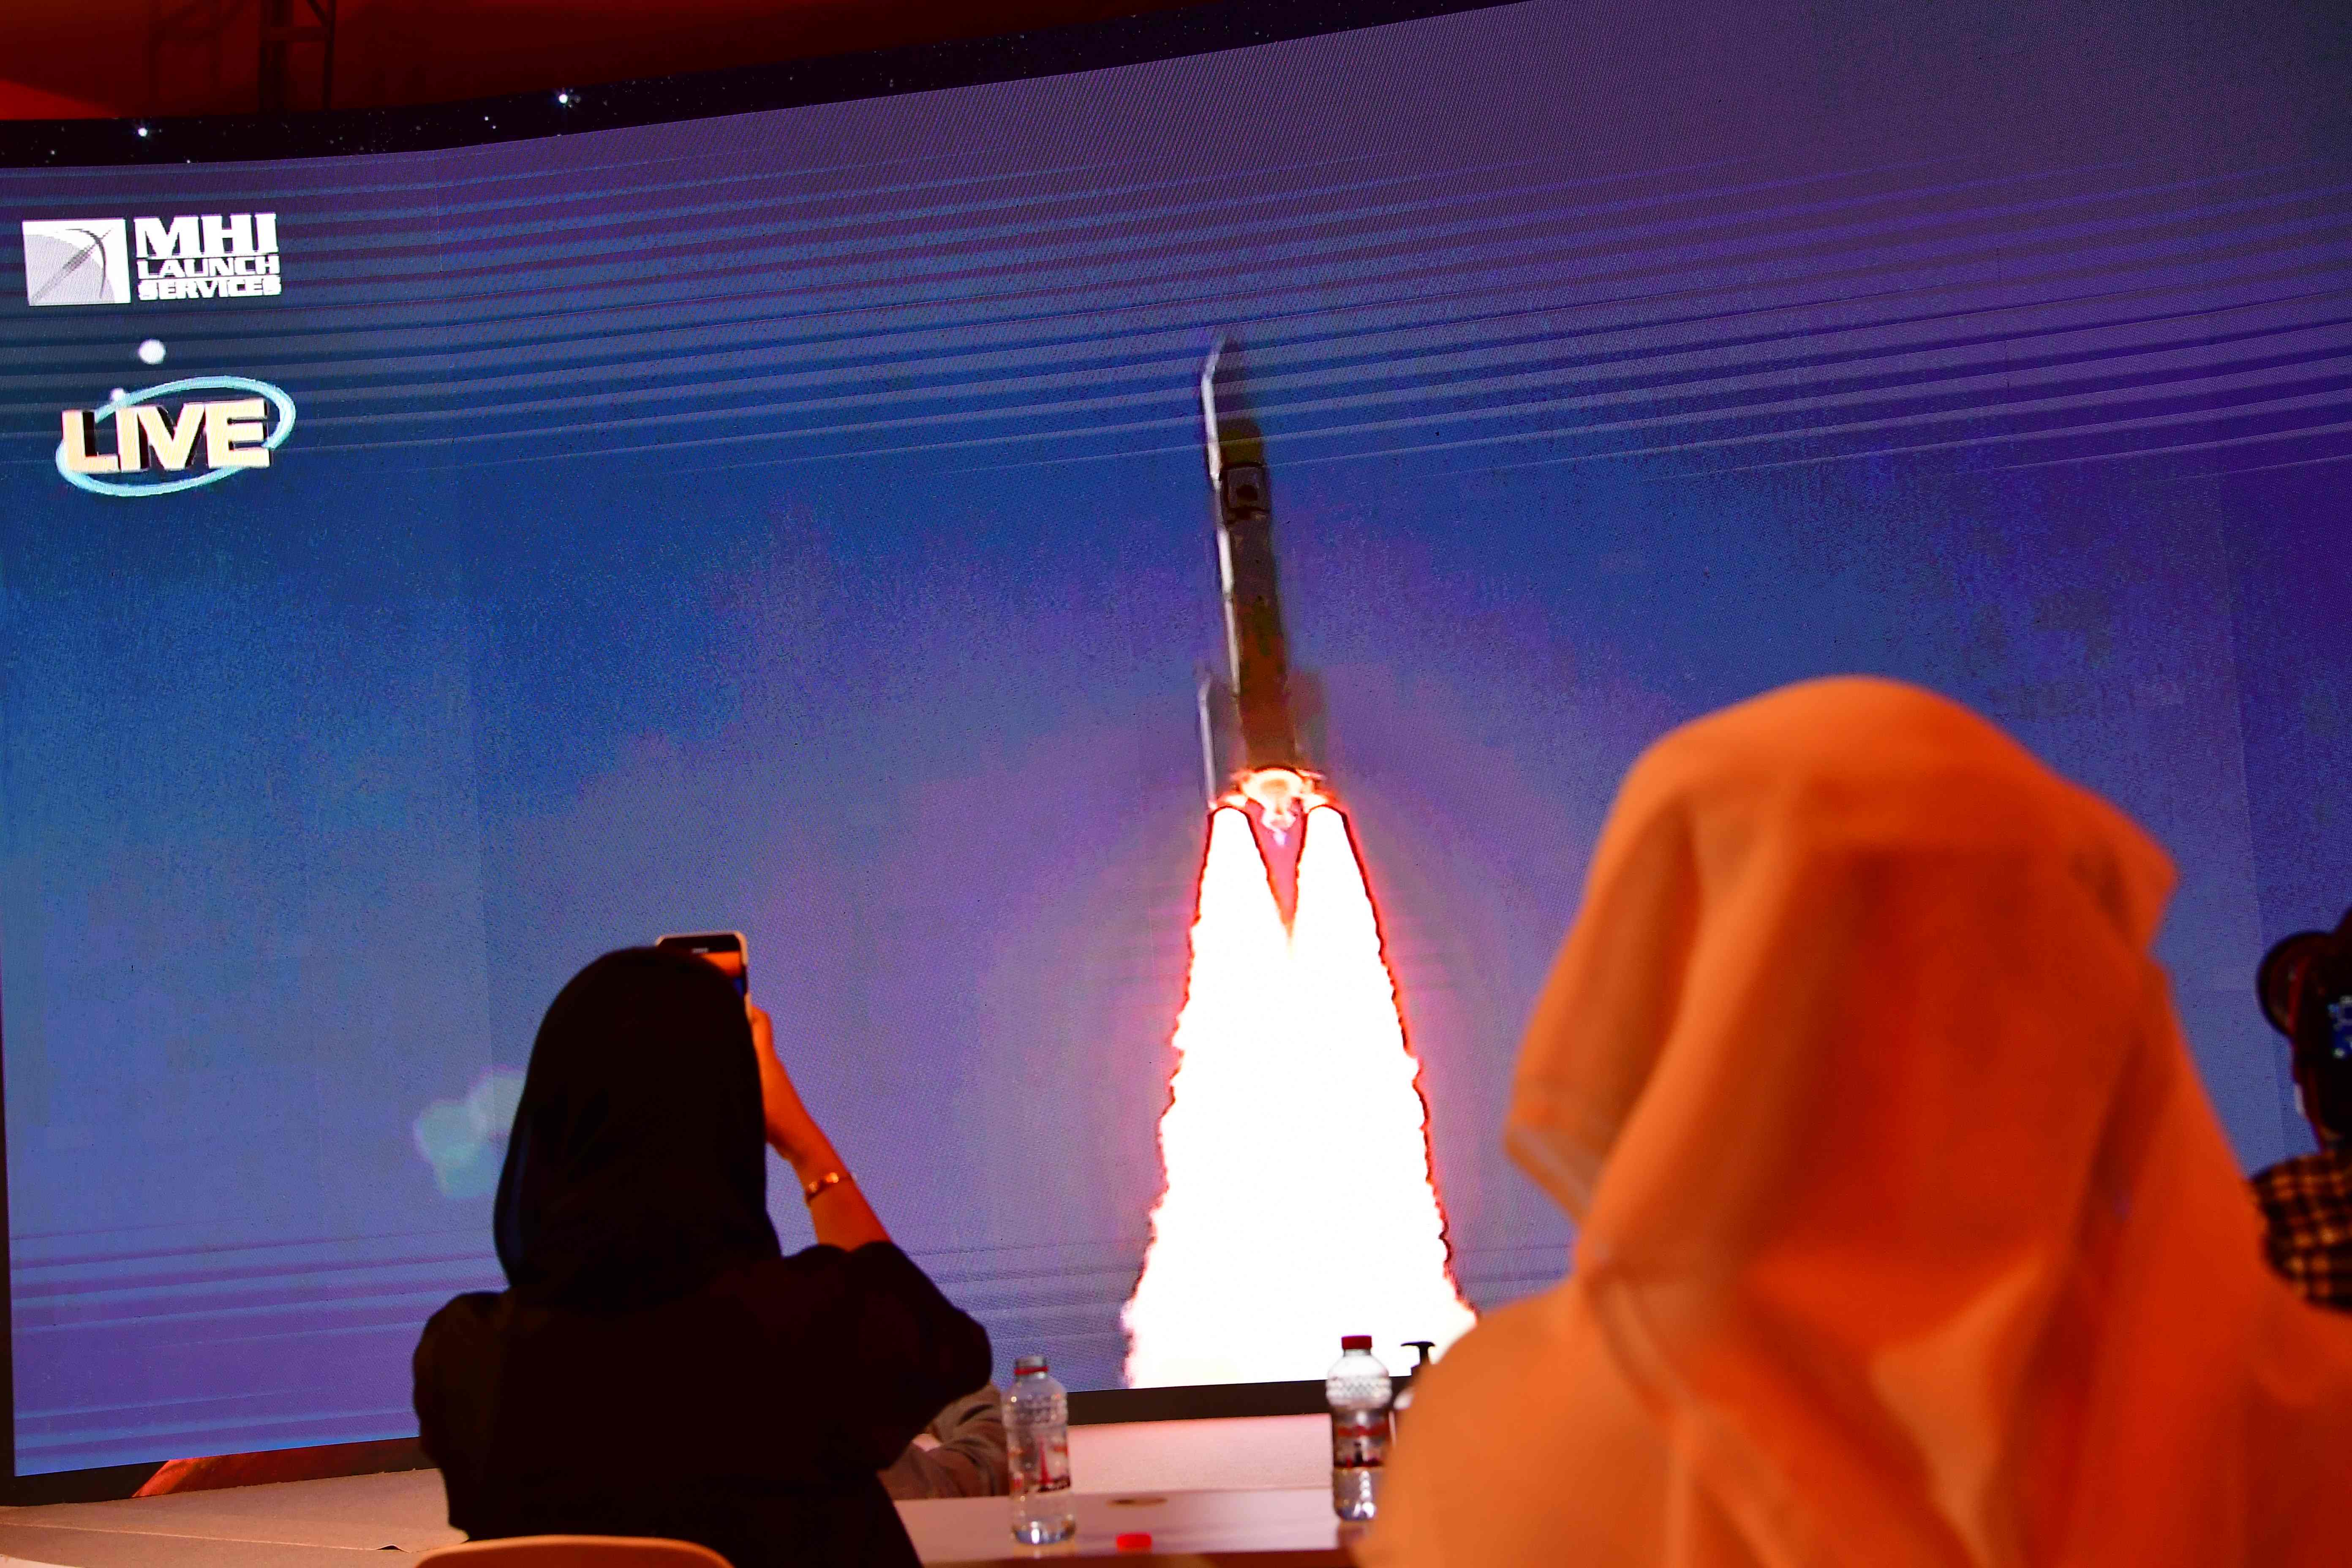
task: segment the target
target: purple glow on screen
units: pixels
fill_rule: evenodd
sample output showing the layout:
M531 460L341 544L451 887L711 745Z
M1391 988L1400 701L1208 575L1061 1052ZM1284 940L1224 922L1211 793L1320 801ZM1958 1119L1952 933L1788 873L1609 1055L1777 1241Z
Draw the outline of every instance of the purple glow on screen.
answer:
M588 957L669 931L740 929L803 1090L895 1232L1011 1355L1041 1348L1073 1388L1116 1385L1150 1211L1203 828L1193 673L1223 647L1192 383L1213 332L1243 333L1262 401L1295 662L1318 679L1328 762L1357 827L1425 1092L1461 1289L1486 1308L1558 1279L1570 1237L1497 1143L1517 1029L1576 902L1591 840L1625 763L1672 722L1789 679L1839 669L1901 675L1971 702L2152 829L2182 872L2160 948L2210 1094L2250 1166L2305 1146L2250 984L2264 942L2352 902L2352 849L2326 787L2352 722L2342 491L2352 447L2352 255L2342 65L2221 19L2048 18L2000 34L1922 4L1848 34L1753 6L1694 16L1539 3L1100 73L432 154L177 168L0 172L1 218L274 213L282 291L262 298L5 307L17 384L1 424L1 942L19 1472L405 1434L415 1331L452 1291L498 1286L485 1194L540 1011ZM302 417L268 468L163 498L85 495L56 471L60 415L160 376L247 376L288 390ZM787 1246L808 1239L795 1194L775 1184Z

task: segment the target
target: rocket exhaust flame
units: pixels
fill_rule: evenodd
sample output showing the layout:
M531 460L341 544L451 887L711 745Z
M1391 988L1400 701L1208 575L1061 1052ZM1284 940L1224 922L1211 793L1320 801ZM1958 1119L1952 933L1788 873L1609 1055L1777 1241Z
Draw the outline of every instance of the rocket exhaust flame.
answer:
M1327 1367L1341 1332L1369 1332L1386 1347L1416 1338L1450 1344L1474 1320L1449 1275L1443 1220L1431 1178L1424 1114L1371 900L1345 816L1299 778L1292 826L1275 842L1296 855L1296 910L1286 921L1261 829L1242 800L1229 796L1212 811L1194 928L1189 991L1173 1036L1179 1059L1159 1135L1166 1180L1139 1282L1125 1310L1129 1386L1314 1378ZM1260 823L1274 814L1245 787Z

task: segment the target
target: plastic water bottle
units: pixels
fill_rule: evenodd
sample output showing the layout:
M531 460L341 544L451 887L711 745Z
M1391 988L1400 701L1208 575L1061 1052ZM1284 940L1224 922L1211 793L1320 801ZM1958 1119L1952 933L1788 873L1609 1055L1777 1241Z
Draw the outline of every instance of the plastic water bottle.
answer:
M1028 1355L1015 1359L1014 1377L1003 1405L1009 1458L1012 1531L1017 1541L1029 1545L1051 1544L1071 1539L1077 1524L1071 1500L1066 1392L1049 1373L1045 1356Z
M1391 1432L1392 1380L1386 1367L1370 1353L1371 1339L1367 1334L1342 1337L1342 1356L1327 1375L1327 1397L1330 1412L1332 1446L1332 1494L1335 1511L1342 1521L1367 1521L1377 1515L1381 1479Z

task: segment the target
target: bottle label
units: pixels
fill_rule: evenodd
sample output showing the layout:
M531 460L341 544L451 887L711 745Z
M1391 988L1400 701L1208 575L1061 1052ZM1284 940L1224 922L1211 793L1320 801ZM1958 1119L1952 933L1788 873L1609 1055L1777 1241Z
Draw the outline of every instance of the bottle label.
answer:
M1072 1486L1066 1431L1042 1433L1018 1431L1009 1434L1010 1489L1013 1496L1068 1489Z
M1383 1466L1391 1434L1391 1415L1386 1409L1334 1412L1332 1415L1332 1437L1333 1467L1338 1469L1375 1469Z

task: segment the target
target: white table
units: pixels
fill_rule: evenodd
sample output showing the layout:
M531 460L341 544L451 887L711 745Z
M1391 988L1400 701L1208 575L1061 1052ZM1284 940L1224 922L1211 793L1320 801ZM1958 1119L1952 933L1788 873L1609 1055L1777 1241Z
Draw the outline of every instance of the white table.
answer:
M1073 1498L1079 1530L1074 1541L1051 1547L1023 1547L1010 1536L1008 1500L994 1498L909 1501L898 1504L919 1555L926 1564L1024 1564L1068 1557L1104 1557L1139 1563L1234 1564L1235 1568L1347 1568L1351 1563L1327 1486L1223 1490L1081 1493ZM1118 1536L1149 1534L1149 1548L1120 1549Z

